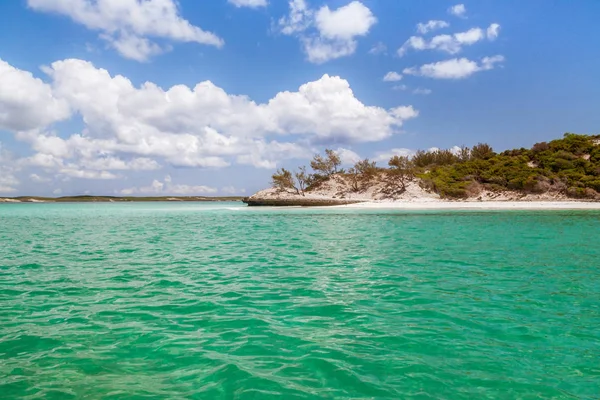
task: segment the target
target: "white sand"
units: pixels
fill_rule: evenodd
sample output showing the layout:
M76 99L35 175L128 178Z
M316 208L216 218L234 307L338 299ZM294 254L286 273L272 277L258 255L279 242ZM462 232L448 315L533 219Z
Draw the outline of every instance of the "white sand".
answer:
M396 209L419 210L457 210L468 209L491 210L572 210L585 209L600 210L600 202L557 201L453 201L426 201L381 201L377 202L373 201L355 204L327 207L331 208L360 209Z

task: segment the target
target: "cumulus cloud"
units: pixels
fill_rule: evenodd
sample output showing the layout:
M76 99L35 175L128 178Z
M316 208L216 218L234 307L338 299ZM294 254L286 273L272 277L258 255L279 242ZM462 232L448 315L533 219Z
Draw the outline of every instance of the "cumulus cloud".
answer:
M100 37L119 52L124 57L139 61L146 61L152 56L168 50L148 38L158 38L181 42L191 42L219 47L223 46L224 41L215 34L204 30L192 24L181 16L176 0L129 0L125 1L103 0L27 0L28 6L33 10L64 15L92 30L100 32ZM255 3L258 1L246 0L245 3Z
M280 18L278 22L280 31L286 35L294 35L298 37L308 60L313 63L319 64L355 53L357 46L357 37L368 35L371 28L377 21L369 8L359 1L354 1L333 11L326 5L317 10L310 9L305 0L289 0L289 16Z
M16 171L15 165L15 161L13 155L9 151L5 149L2 143L0 141L0 194L4 194L13 193L17 191L16 187L20 184L19 180L14 174ZM0 111L3 109L0 105Z
M440 20L431 20L426 23L418 23L417 26L417 31L421 34L426 34L433 31L445 28L451 26L448 22Z
M328 6L323 6L317 13L315 19L317 28L322 36L331 39L337 39L350 40L357 36L362 36L366 35L377 20L369 9L359 1L354 1L335 10L330 10Z
M452 6L448 9L448 13L455 16L461 17L465 17L466 15L466 8L464 4L457 4L453 6Z
M429 40L419 36L412 36L398 49L397 54L402 57L410 50L422 51L423 50L437 50L451 54L455 54L460 52L464 46L470 46L485 39L494 40L499 34L500 24L493 23L485 30L481 28L473 28L463 32L459 32L451 35L445 34L435 36Z
M390 150L376 153L375 158L374 156L375 161L387 163L392 157L397 156L402 156L411 157L415 154L415 150L404 148L393 148Z
M15 176L13 171L10 167L4 166L0 166L0 193L13 193L17 191L16 186L20 185L20 181Z
M248 7L253 8L264 7L268 4L267 0L228 0L229 3L239 8L242 7Z
M339 148L334 151L337 153L340 158L342 165L346 166L353 165L357 162L361 160L361 157L355 152L349 149L343 148Z
M50 86L34 76L29 72L17 69L0 58L0 129L11 130L26 130L41 126L48 125L61 120L67 119L71 114L69 106L65 100L55 97Z
M396 82L401 80L402 79L402 75L394 71L390 71L384 76L383 81L386 82Z
M479 63L465 58L456 58L439 62L423 65L419 67L413 67L404 69L403 73L409 75L422 76L437 79L462 79L468 77L477 72L491 70L499 63L504 62L504 57L500 55L490 57L484 57Z
M134 187L123 189L119 193L123 195L133 195L140 194L161 196L166 195L202 195L215 194L218 190L215 188L203 185L196 185L174 184L170 176L168 174L162 182L158 180L154 180L149 186L139 187Z
M419 114L410 105L388 109L366 105L356 98L348 82L340 77L325 75L319 79L300 86L297 90L279 92L265 103L256 103L246 96L229 94L209 81L201 82L194 86L176 85L165 90L150 81L136 87L122 75L112 76L109 72L83 60L69 59L56 62L44 68L50 82L45 83L5 63L11 74L0 74L0 88L9 87L5 80L24 76L42 95L15 99L0 91L0 110L9 109L15 102L28 121L24 122L11 118L2 120L2 126L14 132L16 139L31 146L33 154L20 160L18 164L24 168L37 167L59 179L117 179L129 171L150 171L160 169L164 163L179 167L221 168L234 164L249 165L260 168L275 168L280 160L310 157L314 144L372 142L382 140L397 132L405 121ZM81 117L85 125L81 132L66 137L51 131L50 124L71 114ZM41 113L50 103L59 105Z
M401 107L397 107L390 110L390 113L395 117L402 120L405 120L417 117L420 113L411 106L399 106Z

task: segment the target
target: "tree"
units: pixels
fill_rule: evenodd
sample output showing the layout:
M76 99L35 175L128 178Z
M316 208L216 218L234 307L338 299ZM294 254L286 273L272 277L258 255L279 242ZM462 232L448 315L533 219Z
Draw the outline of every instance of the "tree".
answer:
M326 149L325 151L329 165L330 165L333 171L333 173L337 173L338 169L341 165L341 159L339 155L334 151L329 149Z
M471 158L471 149L465 146L461 146L459 150L457 155L459 162L465 162L470 160Z
M318 154L314 156L310 163L311 168L315 171L315 176L321 176L326 178L338 172L338 169L341 164L341 160L338 154L334 151L330 149L325 149L325 156Z
M415 175L415 167L413 162L406 156L400 156L396 155L389 160L388 164L390 168L387 172L386 177L387 189L390 194L400 194L406 191L406 184L414 179Z
M272 185L280 191L295 190L298 194L299 192L298 188L295 185L294 179L292 173L284 168L280 168L276 173L272 175Z
M479 143L473 147L471 151L471 158L476 159L486 160L492 158L495 154L492 147L489 145L485 143Z
M303 166L298 168L298 170L294 175L298 184L298 188L300 193L303 196L305 196L305 189L309 180L309 176L306 172L306 168L307 167Z
M375 161L371 161L370 162L368 158L357 162L348 172L350 176L351 182L351 186L353 191L357 192L363 189L371 183L378 174L378 170Z

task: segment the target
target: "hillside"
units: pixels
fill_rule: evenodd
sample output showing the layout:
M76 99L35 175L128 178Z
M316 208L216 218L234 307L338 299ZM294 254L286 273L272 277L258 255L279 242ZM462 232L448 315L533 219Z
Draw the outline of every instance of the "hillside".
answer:
M258 204L260 200L269 200L269 205L275 205L277 200L282 200L282 205L289 205L295 202L299 205L314 205L306 203L322 201L322 205L360 201L421 201L458 200L469 201L504 200L577 200L600 201L600 135L592 136L567 133L561 139L534 144L530 149L520 148L496 153L489 145L480 143L471 148L419 151L411 157L394 156L388 163L387 167L382 167L367 159L360 161L347 170L340 169L341 160L333 150L326 150L325 155L316 155L311 162L312 173L307 173L303 166L294 173L283 168L272 176L273 187L257 193L248 199Z

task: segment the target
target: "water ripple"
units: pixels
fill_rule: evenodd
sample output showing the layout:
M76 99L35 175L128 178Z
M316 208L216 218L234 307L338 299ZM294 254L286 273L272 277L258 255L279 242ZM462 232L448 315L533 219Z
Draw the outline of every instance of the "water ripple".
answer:
M231 204L189 205L158 204L78 205L0 205L0 375L0 397L29 399L54 398L228 398L247 399L370 398L374 399L513 398L596 398L600 384L600 297L599 243L592 239L600 229L599 212L447 212L405 213L333 210L252 210Z

